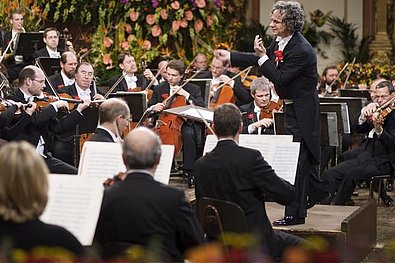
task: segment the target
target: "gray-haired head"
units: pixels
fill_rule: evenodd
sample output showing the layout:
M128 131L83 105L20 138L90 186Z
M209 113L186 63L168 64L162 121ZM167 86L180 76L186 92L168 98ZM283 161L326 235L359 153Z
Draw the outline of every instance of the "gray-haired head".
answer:
M271 13L272 13L276 10L277 10L281 13L280 14L284 15L282 22L286 25L289 30L294 33L302 30L304 25L305 18L305 14L301 4L295 1L278 1L273 5Z

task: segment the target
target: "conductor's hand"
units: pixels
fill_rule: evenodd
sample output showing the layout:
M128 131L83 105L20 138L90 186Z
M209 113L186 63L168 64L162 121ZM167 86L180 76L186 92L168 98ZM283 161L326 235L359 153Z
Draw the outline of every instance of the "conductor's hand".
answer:
M213 53L215 57L221 60L226 60L230 61L230 51L225 50L221 49L216 49L218 50L214 50Z
M254 49L256 53L259 57L261 57L265 55L266 55L266 49L263 44L263 42L260 36L258 35L255 36L254 45Z

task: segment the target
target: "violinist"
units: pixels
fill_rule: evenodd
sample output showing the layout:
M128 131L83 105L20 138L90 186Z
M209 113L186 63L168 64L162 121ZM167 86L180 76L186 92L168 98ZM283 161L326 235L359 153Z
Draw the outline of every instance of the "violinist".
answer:
M155 79L155 76L150 69L146 69L143 74L144 74L145 77L151 81L155 81L153 83L154 86L165 81L166 81L167 77L166 67L167 67L168 62L167 60L163 60L158 63L158 71L160 71L159 78L160 79Z
M119 67L122 71L122 75L117 76L105 82L105 85L110 87L123 75L122 81L117 85L113 91L114 93L118 91L137 91L138 88L143 88L147 85L147 81L142 74L137 74L137 65L135 59L131 54L127 52L122 52L118 57L118 63Z
M44 29L43 40L46 45L45 47L33 53L33 58L34 60L40 57L60 58L63 51L63 50L58 49L59 39L60 34L58 30L55 28L51 27Z
M48 77L49 81L51 82L52 86L58 90L59 90L66 86L70 86L74 84L75 82L75 72L77 64L77 58L74 52L68 51L65 52L61 54L60 63L61 71L53 75ZM51 94L52 92L50 88L51 87L46 87L45 91L52 95L56 95L55 94Z
M208 60L206 54L200 52L198 53L197 53L193 62L192 67L195 71L198 70L203 71L201 72L208 71Z
M207 78L212 79L211 85L217 85L221 83L228 82L235 74L228 71L230 64L229 60L222 59L214 57L211 63L210 72L204 72L196 76L197 79L202 79ZM243 85L239 76L235 79L230 81L229 84L232 88L236 99L236 105L240 106L248 103L253 100L249 92ZM214 95L212 92L210 95Z
M318 90L319 96L325 97L329 97L338 96L338 90L340 87L340 83L338 80L339 74L338 70L336 66L328 66L323 70L322 77L319 83Z
M194 84L188 83L180 89L180 85L182 85L182 79L184 75L185 69L183 62L177 60L173 60L168 63L166 70L167 72L167 81L155 86L152 98L149 102L149 105L154 112L159 113L163 111L167 107L172 106L161 103L170 96L173 96L173 92L177 92L174 98L175 100L181 96L184 97L187 105L191 100L196 106L200 106L204 107L204 102L201 93L200 88ZM193 173L197 157L197 148L200 144L201 136L201 126L190 120L188 120L183 123L181 133L183 148L183 164L182 168L188 181L188 187L194 187L194 178ZM168 104L171 103L172 99Z
M94 72L93 68L91 64L87 62L82 62L76 66L75 83L71 85L64 87L59 90L59 93L64 93L70 95L74 99L78 99L90 102L94 100L100 100L104 99L103 95L99 94L98 92L94 87L93 82L94 76ZM55 137L54 144L53 153L55 157L60 159L70 164L74 164L74 130L70 130L68 133L64 133L61 135Z
M99 107L99 125L96 129L95 133L91 139L91 141L112 142L122 142L121 136L123 132L128 125L131 118L130 110L128 105L123 99L115 98L110 98L103 102Z
M273 113L281 110L281 105L271 100L271 84L269 80L264 77L260 77L252 81L250 89L251 95L255 100L245 105L240 106L240 110L243 114L243 133L248 134L274 134L273 124L274 122L273 117Z
M65 101L59 100L49 104L40 111L35 111L31 116L29 124L25 126L18 136L16 136L15 140L24 140L29 142L35 147L37 151L45 160L51 173L76 174L78 169L52 156L50 152L50 145L47 144L51 141L51 134L60 134L65 133L75 128L76 125L84 119L81 113L83 110L89 106L89 102L85 102L78 105L77 109L59 120L57 117L57 113L60 108L64 108L68 109L68 103ZM19 78L19 83L20 87L12 95L8 96L8 99L26 104L34 100L36 97L41 96L45 85L45 77L43 72L39 67L29 65L25 67L21 72Z
M395 167L395 114L392 110L394 107L393 101L394 87L390 81L382 81L376 86L375 93L375 101L362 108L361 113L357 121L355 131L359 133L368 133L366 138L353 157L327 170L321 175L331 195L330 197L320 203L327 204L344 205L351 197L357 181L365 179L369 179L374 176L392 173ZM391 206L393 202L392 198L387 195L385 191L381 191L381 198L387 206ZM388 103L384 110L379 107Z

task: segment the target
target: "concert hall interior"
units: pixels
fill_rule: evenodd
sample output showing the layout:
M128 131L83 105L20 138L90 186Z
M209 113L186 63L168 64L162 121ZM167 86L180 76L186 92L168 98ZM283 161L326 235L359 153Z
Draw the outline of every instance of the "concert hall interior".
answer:
M305 0L254 0L36 1L2 0L0 4L0 145L0 262L304 262L395 262L395 201L395 112L395 51L395 2L391 0L339 0L327 1Z

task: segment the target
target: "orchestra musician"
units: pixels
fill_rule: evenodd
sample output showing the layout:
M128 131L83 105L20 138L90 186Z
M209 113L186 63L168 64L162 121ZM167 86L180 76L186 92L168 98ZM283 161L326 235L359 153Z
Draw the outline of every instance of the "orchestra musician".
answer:
M61 135L75 128L77 124L84 120L83 115L80 113L89 106L89 101L85 101L77 106L76 110L74 110L69 114L62 118L58 119L57 114L58 110L62 108L68 109L68 103L62 100L58 100L47 104L48 105L40 110L32 113L29 124L25 126L18 136L13 139L18 140L25 140L32 144L36 150L45 160L51 173L72 174L77 174L77 169L74 167L54 157L50 153L48 144L51 140L51 134ZM43 71L39 68L35 66L29 65L22 70L19 77L19 89L9 96L8 99L26 104L42 96L43 90L45 86L45 77Z
M273 113L282 109L281 105L271 100L271 84L269 80L263 76L252 81L250 88L251 95L255 100L239 107L241 112L243 113L243 129L242 133L247 134L274 134L274 130L273 125L274 124Z
M78 63L77 58L77 57L74 52L68 51L64 52L63 52L60 59L60 63L61 71L53 75L48 77L48 79L51 83L54 88L58 90L59 90L66 86L70 86L74 84L75 82L75 71ZM52 90L47 86L45 90L47 92L50 94L52 93ZM54 95L56 94L51 94Z
M196 55L192 65L192 67L195 71L198 70L203 71L201 72L208 71L208 60L206 54L202 53L203 52L198 52Z
M340 83L338 80L339 74L338 70L336 66L327 66L323 71L321 80L320 80L318 88L319 96L325 96L323 97L334 96L338 97L338 90L340 87Z
M92 141L111 142L121 142L122 140L121 136L123 132L128 125L131 118L130 110L128 105L123 99L115 98L110 98L103 102L99 107L99 125L96 130L93 136L90 140Z
M158 69L160 73L159 75L159 79L155 79L155 76L150 69L146 69L143 74L144 74L145 77L151 81L155 81L153 83L154 86L167 80L167 74L166 69L168 62L167 60L161 60L158 64Z
M202 97L200 88L194 84L188 83L180 89L179 88L182 83L182 79L184 78L185 67L182 61L177 60L173 60L168 63L166 70L167 72L167 81L163 82L156 86L155 85L152 98L149 102L149 105L155 113L161 113L168 105L161 103L175 92L177 93L174 99L176 99L181 96L185 99L186 103L185 105L192 101L195 105L204 107L204 102ZM183 147L183 164L182 168L188 180L188 187L194 187L194 177L193 173L197 157L197 148L201 141L201 127L199 124L195 124L193 120L187 120L183 123L181 132Z
M127 52L122 52L118 57L118 63L119 67L122 71L122 74L111 79L107 81L103 84L110 87L122 76L124 77L120 82L115 88L112 92L114 93L118 91L140 91L147 86L147 82L146 78L142 75L137 73L137 65L134 56Z
M230 59L233 66L247 67L253 65L259 65L259 72L269 79L273 83L280 98L284 100L285 130L287 134L293 135L293 140L300 143L299 157L295 185L297 197L292 204L287 206L285 210L285 215L282 219L274 221L273 225L287 225L304 224L307 213L307 196L326 196L325 188L318 174L318 166L320 159L320 120L319 101L317 91L317 59L314 49L301 33L304 22L304 11L300 3L293 1L276 1L273 6L271 13L271 21L270 26L276 38L271 44L267 50L263 45L261 37L257 35L254 42L254 49L257 53L231 52L223 50L215 50L215 55L223 59Z
M40 57L60 58L63 51L63 50L58 49L60 32L55 28L51 27L44 29L43 40L46 45L45 47L33 53L33 58L34 60Z
M322 175L322 177L331 195L330 197L320 203L327 204L344 205L351 197L357 182L364 179L367 180L374 176L387 174L391 174L395 167L395 156L394 152L395 146L395 114L393 110L393 100L388 107L378 111L378 108L388 102L395 91L394 87L390 81L382 81L375 87L375 98L373 102L361 109L361 113L357 121L355 131L359 133L368 133L361 145L352 152L348 153L350 157L346 160L335 166L325 171ZM385 191L381 191L381 197L387 206L391 206L393 202L392 198L387 195Z
M96 100L102 100L104 99L103 95L99 94L97 90L95 90L94 85L92 85L94 77L94 72L93 68L91 64L87 62L82 62L76 66L75 83L69 86L64 87L58 91L61 93L65 93L69 95L74 99L78 99L90 102ZM70 164L74 164L74 140L75 130L71 130L67 133L60 135L55 136L53 149L53 153L55 157L60 159Z
M249 92L243 85L239 76L233 80L229 81L235 74L230 72L227 70L230 65L230 61L225 59L221 59L216 57L214 57L211 63L210 68L210 72L202 72L195 77L198 79L206 79L204 78L212 79L211 85L218 85L221 83L229 82L228 84L232 87L236 100L235 104L238 106L249 103L253 100Z

